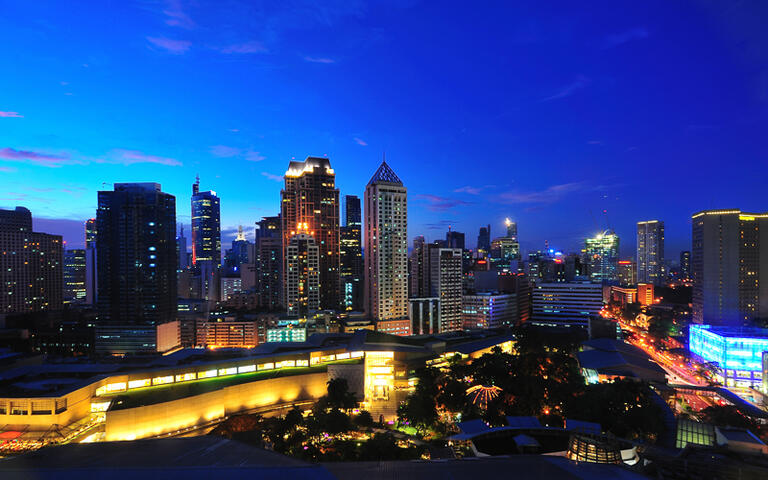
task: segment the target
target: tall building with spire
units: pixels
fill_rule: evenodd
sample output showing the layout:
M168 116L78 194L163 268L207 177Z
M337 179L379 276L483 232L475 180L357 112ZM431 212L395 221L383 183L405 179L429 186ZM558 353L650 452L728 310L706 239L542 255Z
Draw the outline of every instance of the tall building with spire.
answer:
M311 232L319 251L319 275L320 309L338 309L341 303L340 272L339 190L335 188L335 173L328 158L308 157L303 162L291 161L284 177L285 183L284 188L281 192L282 250L284 254L284 272L287 272L287 250L292 237L302 228ZM284 288L287 294L287 274L283 276Z
M368 316L378 322L400 320L408 321L408 263L407 240L407 190L400 179L384 160L367 185L364 198L365 208L365 309Z

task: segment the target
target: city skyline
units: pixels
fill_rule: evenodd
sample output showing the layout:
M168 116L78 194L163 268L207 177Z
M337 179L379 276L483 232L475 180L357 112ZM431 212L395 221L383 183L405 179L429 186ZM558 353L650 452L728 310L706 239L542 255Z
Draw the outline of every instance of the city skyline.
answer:
M184 2L164 2L71 8L46 2L8 6L0 23L0 40L17 47L0 53L0 60L16 72L0 80L0 174L7 188L0 196L0 207L27 206L35 215L35 230L63 234L70 248L82 248L82 222L96 214L96 192L119 182L158 182L184 206L189 184L197 173L222 199L222 242L229 244L241 223L250 237L255 221L277 213L282 176L289 161L327 154L337 171L340 194L362 196L366 180L384 151L410 191L410 237L443 238L448 228L465 233L473 249L479 228L490 223L495 237L507 216L518 223L522 250L542 249L545 241L563 251L577 251L585 238L610 227L621 236L622 259L634 254L635 222L655 218L665 222L668 259L690 248L691 214L707 207L762 211L760 181L766 149L760 128L766 116L765 93L758 73L767 59L740 54L764 43L766 34L750 22L748 8L726 15L725 6L658 4L666 15L655 16L653 6L609 6L587 16L577 5L559 4L557 19L535 6L464 10L409 1L388 11L384 5L335 4L291 10L229 2L219 8ZM649 162L656 165L652 182L636 173ZM703 195L701 186L716 183L720 192L716 199ZM123 20L105 35L103 19L116 15ZM190 225L186 212L179 209L178 221ZM433 35L426 36L420 26L429 21ZM233 24L223 33L215 27L228 22Z

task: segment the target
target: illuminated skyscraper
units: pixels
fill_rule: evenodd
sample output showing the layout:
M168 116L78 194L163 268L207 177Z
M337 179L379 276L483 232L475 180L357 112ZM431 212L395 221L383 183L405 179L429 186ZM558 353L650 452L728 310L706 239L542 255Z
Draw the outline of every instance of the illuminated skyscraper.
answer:
M691 251L681 251L680 256L680 277L683 279L691 279Z
M335 188L335 173L328 158L308 157L303 162L291 161L288 170L285 174L285 184L281 194L281 211L283 250L286 254L287 266L287 247L293 235L299 230L299 226L306 225L305 231L311 231L319 251L319 261L320 309L339 309L341 298L340 284L339 233L339 190ZM284 275L284 284L288 275Z
M618 261L617 268L617 277L619 285L626 286L633 286L638 283L637 276L637 271L636 262L629 260L625 260L621 261Z
M261 305L271 311L279 310L284 300L282 275L283 269L281 222L280 215L276 216L265 217L257 223L258 227L255 234L256 242L256 282Z
M62 308L62 236L33 232L31 211L23 207L17 207L13 210L0 209L0 314L9 313L24 313L41 311L58 310Z
M319 259L319 249L312 232L306 230L307 225L300 225L300 230L292 235L287 247L285 276L286 280L286 296L285 305L287 309L288 316L294 318L305 318L320 308Z
M706 210L692 215L692 246L691 265L693 285L693 322L698 323L731 326L752 325L764 325L768 318L768 213L747 213L736 210Z
M343 292L343 305L346 310L358 311L362 309L363 269L361 231L361 211L360 200L357 196L345 195L346 225L340 228L340 262L341 280Z
M427 245L429 253L429 284L430 292L429 297L440 298L440 332L454 331L463 329L462 316L462 249L442 248L437 245L431 244Z
M367 185L364 198L365 204L365 311L370 318L376 321L408 320L408 263L407 240L407 190L399 178L386 162L383 161Z
M490 247L491 256L495 265L501 267L508 267L511 261L520 260L520 247L518 237L516 222L512 222L509 218L505 218L506 235L503 237L499 237L493 240Z
M221 239L220 216L220 200L215 191L199 192L199 176L192 187L191 210L192 240L192 262L194 266L200 261L212 261L216 266L221 264Z
M127 353L164 351L178 345L177 298L177 274L175 197L161 191L161 185L154 183L116 183L113 191L98 191L98 198L96 250L98 273L98 316L96 334L96 348L98 352ZM172 322L176 326L167 330L169 337L157 333L167 329L159 327Z
M663 269L664 271L664 222L656 220L637 222L637 280L641 283L651 283L655 285L661 285L664 280Z
M589 267L590 280L594 283L601 283L618 281L618 271L617 271L619 251L619 237L612 231L606 231L590 238L585 239L585 247L582 252Z
M491 246L491 228L490 224L485 227L481 227L479 231L477 242L477 249L482 255L486 255L489 253Z
M86 276L86 296L85 303L89 305L96 305L98 294L98 270L97 265L96 242L97 235L96 224L96 218L91 218L85 222L85 236Z
M74 249L70 250L66 250L63 255L63 297L64 303L84 303L87 297L86 290L86 250L82 249Z

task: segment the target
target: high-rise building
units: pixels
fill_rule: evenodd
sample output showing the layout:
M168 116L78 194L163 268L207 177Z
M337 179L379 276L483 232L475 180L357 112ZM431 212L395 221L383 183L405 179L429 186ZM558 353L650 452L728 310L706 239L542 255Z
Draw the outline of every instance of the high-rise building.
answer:
M440 332L462 330L462 249L441 248L435 245L429 245L429 297L436 297L440 299Z
M82 249L73 249L64 251L63 258L63 299L64 303L84 303L86 299L86 250Z
M191 209L192 243L192 261L196 280L199 284L199 296L206 301L209 308L215 307L220 298L219 290L220 284L221 249L220 200L215 191L207 191L201 192L199 188L199 176L192 186Z
M617 277L619 285L627 286L636 285L638 281L637 278L637 272L636 263L631 260L623 260L617 262Z
M440 329L440 298L427 297L425 298L413 298L409 299L409 317L411 321L410 333L413 335L429 335L439 333Z
M225 252L225 265L227 274L231 275L236 274L239 270L241 265L250 262L249 254L251 243L246 239L242 225L238 226L238 232L236 238L232 241L231 248Z
M22 206L13 210L0 210L0 314L9 313L22 313L62 309L62 236L33 232L31 212Z
M449 230L446 235L446 247L451 248L458 248L463 250L465 247L465 237L464 233L460 232L454 231Z
M187 240L184 234L184 228L183 223L180 228L180 232L176 239L178 259L178 270L185 270L189 268L189 255L187 249Z
M655 285L661 285L664 280L664 222L656 220L637 222L637 281L643 283L651 283Z
M512 261L521 260L520 247L518 237L517 222L512 222L509 218L505 218L506 236L496 238L491 242L490 249L490 255L493 265L499 267L509 267Z
M279 310L283 304L283 283L282 278L283 266L281 220L279 216L265 217L257 223L256 235L256 286L259 293L261 305L271 311Z
M191 208L192 242L192 262L194 266L200 261L212 261L216 266L221 264L221 238L220 215L220 200L215 191L209 191L199 192L199 176L192 187Z
M359 196L345 195L345 224L340 230L340 272L343 296L342 304L345 310L362 311L363 267L361 231L361 208Z
M409 272L409 298L422 298L429 295L428 282L428 275L425 270L428 261L425 257L425 237L420 235L413 238L413 248L409 257L409 264L408 268Z
M477 242L477 249L481 254L485 255L489 253L491 246L491 228L490 224L485 227L480 227Z
M519 321L519 315L517 309L518 305L516 294L492 292L479 292L471 295L464 295L462 299L462 320L464 329L480 329L495 328L505 326L515 326Z
M550 326L588 327L590 317L599 314L603 304L603 289L601 285L592 283L540 283L534 287L532 295L532 324Z
M692 215L692 238L691 269L693 284L693 322L727 326L763 326L768 319L768 213L748 213L737 210L706 210Z
M165 351L178 345L177 298L177 261L175 235L176 231L175 197L162 191L158 183L116 183L113 191L98 191L98 198L96 250L98 273L98 315L96 337L96 351L102 353L133 353Z
M98 294L98 274L96 248L96 240L97 236L96 225L96 218L90 218L85 223L85 239L86 271L86 298L85 303L89 305L96 305Z
M293 234L287 247L285 276L286 292L285 304L288 316L294 318L306 318L314 312L320 309L320 298L319 265L320 252L314 236L314 232L307 230L308 225L299 225L301 229Z
M518 239L517 223L512 221L508 218L506 218L505 221L506 233L506 237L517 241Z
M408 263L407 240L407 190L400 179L384 160L367 184L364 197L365 205L365 279L364 296L365 312L370 319L377 321L408 320Z
M585 239L585 247L582 252L585 258L585 263L589 264L589 272L590 280L594 283L608 283L617 281L617 271L619 251L619 236L612 231L606 231L590 238Z
M683 279L691 279L691 251L681 251L680 256L680 277Z
M341 298L340 284L339 233L339 190L335 188L335 173L328 158L308 157L302 162L292 160L285 174L285 184L281 194L281 210L283 251L286 252L292 236L299 230L299 226L306 225L305 231L311 231L319 251L320 309L338 309ZM283 282L287 281L286 274Z

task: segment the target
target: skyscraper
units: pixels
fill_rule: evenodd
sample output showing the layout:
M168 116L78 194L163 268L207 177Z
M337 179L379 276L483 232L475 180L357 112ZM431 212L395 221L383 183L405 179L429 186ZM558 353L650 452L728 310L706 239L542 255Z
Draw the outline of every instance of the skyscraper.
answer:
M499 237L493 240L490 247L490 256L494 261L495 266L502 267L509 267L510 263L515 260L520 260L520 247L518 237L517 224L506 217L505 221L506 233L505 237Z
M286 305L288 316L294 318L303 318L320 309L319 259L319 248L311 231L306 231L307 225L299 225L300 230L292 234L287 248L285 277L286 277Z
M184 228L183 223L180 228L180 232L176 239L177 243L178 261L178 266L179 270L185 270L189 268L189 255L187 249L187 239L184 235Z
M216 266L221 264L221 239L220 216L220 200L215 191L199 192L199 176L192 187L191 208L192 240L192 262L194 266L200 261L212 261Z
M64 303L85 303L87 294L86 291L86 250L82 249L72 249L64 251L63 258L63 299Z
M97 265L96 242L97 235L96 226L96 218L90 218L85 223L85 235L86 275L86 299L85 303L89 305L96 305L98 294L98 270Z
M747 213L735 210L710 210L698 212L692 216L692 242L691 269L693 284L693 322L730 326L753 325L764 325L768 318L768 213Z
M454 331L463 329L462 316L462 250L455 248L442 248L436 244L428 245L429 257L430 297L440 298L440 332Z
M664 280L663 270L664 264L664 222L656 220L637 222L637 278L639 283L651 283L655 285L661 285Z
M619 237L612 231L606 231L590 238L585 239L585 247L582 252L585 257L585 261L589 266L589 272L590 278L593 283L597 283L614 282L618 280L618 274L617 270L619 251Z
M113 191L98 191L97 231L96 246L98 274L98 315L96 337L96 351L104 353L131 353L165 351L178 345L177 298L177 283L176 270L177 262L175 238L176 228L175 197L161 191L161 185L154 183L116 183Z
M16 207L15 211L0 209L0 313L22 313L62 309L62 236L33 232L31 211L23 207Z
M200 297L206 301L209 308L214 306L219 300L221 253L220 200L215 191L209 191L199 192L199 176L192 187L191 208L192 243L192 263L199 286Z
M446 235L446 247L451 248L458 248L463 250L465 247L465 237L464 233L460 232L454 231L449 230Z
M691 279L691 251L681 251L680 256L680 277L683 279Z
M490 224L485 227L481 227L479 231L477 242L477 250L482 254L486 254L490 251L491 233L491 228Z
M343 307L347 310L358 311L362 309L363 269L361 231L361 206L359 196L345 195L345 225L340 230L340 272L343 295Z
M420 235L413 238L413 248L409 257L409 290L408 292L409 298L423 298L429 296L427 276L425 272L425 266L429 263L425 258L425 240L424 236Z
M291 161L285 176L285 185L281 193L281 211L283 251L287 253L287 248L292 236L291 232L299 231L299 225L307 225L304 230L312 232L319 251L320 309L338 309L341 299L340 283L339 234L339 190L335 188L335 173L328 158L308 157L303 162Z
M250 259L249 258L250 243L245 236L242 225L238 226L238 234L231 244L231 249L227 250L225 256L225 261L227 274L233 274L238 272L241 265L244 264L249 263Z
M364 197L365 203L365 311L370 318L376 321L403 320L408 321L408 264L407 241L407 190L399 178L386 162L383 161L370 180L366 188Z
M284 301L282 276L283 266L281 222L280 215L265 217L257 223L258 227L255 234L257 259L256 260L256 281L261 305L271 311L279 310Z

